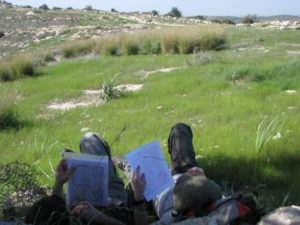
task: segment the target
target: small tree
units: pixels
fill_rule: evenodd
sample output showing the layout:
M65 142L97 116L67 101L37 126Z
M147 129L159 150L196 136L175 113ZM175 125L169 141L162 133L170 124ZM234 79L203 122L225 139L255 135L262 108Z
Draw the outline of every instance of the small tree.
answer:
M45 4L41 4L43 5L39 6L39 9L44 10L49 10L49 7Z
M117 12L117 10L113 8L111 10L112 14L113 13Z
M63 9L60 7L53 7L53 10L59 11Z
M169 13L168 12L167 16L176 17L177 18L182 17L182 15L181 11L178 11L180 10L176 7L173 7Z
M151 14L153 15L151 16L158 16L159 14L160 13L156 10L152 10Z
M84 9L88 11L92 11L93 9L94 8L90 5L87 5Z
M256 22L258 22L257 16L255 14L253 15L247 15L247 16L243 18L242 23L247 24L252 24Z

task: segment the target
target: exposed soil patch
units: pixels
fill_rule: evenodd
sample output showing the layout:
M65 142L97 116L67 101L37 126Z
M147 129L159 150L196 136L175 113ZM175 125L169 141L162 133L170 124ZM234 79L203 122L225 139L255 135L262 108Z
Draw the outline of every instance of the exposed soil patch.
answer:
M139 71L139 75L140 73L143 77L143 79L147 79L149 75L150 75L161 72L162 73L167 73L171 72L175 70L182 69L182 67L170 67L166 68L162 68L157 70L149 71L143 71L145 70Z
M105 101L100 98L100 93L101 95L102 90L83 90L83 95L78 98L69 100L69 101L64 102L60 100L55 100L48 105L47 108L52 110L56 110L67 111L78 107L82 107L95 106L105 103ZM137 91L143 88L143 84L124 84L116 87L118 90L123 91Z
M293 55L300 55L300 51L287 51L288 54Z

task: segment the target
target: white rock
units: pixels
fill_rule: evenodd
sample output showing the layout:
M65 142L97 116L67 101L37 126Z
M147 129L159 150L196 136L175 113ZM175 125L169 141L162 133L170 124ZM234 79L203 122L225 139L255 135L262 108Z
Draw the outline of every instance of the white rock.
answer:
M270 213L263 217L261 221L257 224L260 225L299 225L300 223L300 207L296 206L290 206L288 207L282 207Z
M295 90L286 90L286 93L289 94L296 94L298 92Z
M88 132L90 131L90 128L83 128L82 127L81 132L85 132L83 133Z
M29 11L25 14L28 16L36 15L33 11Z

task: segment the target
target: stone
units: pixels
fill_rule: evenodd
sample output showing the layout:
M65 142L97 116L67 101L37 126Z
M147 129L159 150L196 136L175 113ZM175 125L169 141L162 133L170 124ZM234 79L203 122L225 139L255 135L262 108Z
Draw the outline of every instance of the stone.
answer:
M300 224L300 207L298 206L290 206L288 207L282 207L268 214L262 218L258 225L296 225Z
M33 189L27 190L23 190L17 191L10 195L10 197L4 202L3 207L3 211L4 219L9 221L13 221L13 220L25 217L26 213L31 206L36 202L41 199L51 194L51 189L44 187L38 187Z

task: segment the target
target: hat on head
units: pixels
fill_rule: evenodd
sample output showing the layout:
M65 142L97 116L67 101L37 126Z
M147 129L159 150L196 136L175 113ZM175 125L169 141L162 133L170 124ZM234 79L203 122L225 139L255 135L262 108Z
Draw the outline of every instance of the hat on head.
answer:
M222 198L222 192L220 187L213 181L209 179L204 176L193 176L189 174L183 174L178 180L174 188L173 200L174 202L174 207L177 212L182 212L188 209L195 207L199 208L211 202L213 202Z

